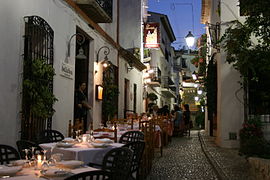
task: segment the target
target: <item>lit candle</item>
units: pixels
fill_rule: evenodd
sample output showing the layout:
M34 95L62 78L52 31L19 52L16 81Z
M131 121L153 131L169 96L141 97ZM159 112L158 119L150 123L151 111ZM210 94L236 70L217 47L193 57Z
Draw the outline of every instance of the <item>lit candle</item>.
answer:
M37 157L37 169L41 169L42 165L42 157L43 156L39 155Z
M88 137L84 136L83 135L82 140L84 143L87 142L87 138Z

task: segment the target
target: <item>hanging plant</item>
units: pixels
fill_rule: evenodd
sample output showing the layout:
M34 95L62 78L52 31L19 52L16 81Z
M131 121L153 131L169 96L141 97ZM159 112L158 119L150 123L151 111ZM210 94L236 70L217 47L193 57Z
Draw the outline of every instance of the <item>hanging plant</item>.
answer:
M231 64L240 73L242 78L240 82L241 87L245 90L246 97L244 97L246 107L249 107L253 112L251 113L259 114L268 113L268 108L262 105L269 103L270 99L264 97L270 97L269 89L270 87L269 77L270 79L270 59L269 61L270 53L270 35L269 31L270 17L269 11L270 1L260 1L246 0L244 1L240 1L240 6L241 10L246 16L244 23L242 23L236 20L231 22L232 25L227 29L221 39L223 48L225 49L227 54L226 61ZM249 92L249 97L246 96Z
M197 57L194 57L191 61L192 64L196 66L198 66L199 60L199 56L195 56Z
M53 79L53 77L55 74L54 69L51 65L47 64L44 60L40 59L36 59L32 61L28 61L29 64L25 66L32 68L31 69L32 73L30 77L29 75L27 79L26 77L23 82L23 94L26 98L29 103L30 107L31 114L35 117L40 118L48 118L52 116L55 111L53 108L53 105L57 100L52 91L50 88L50 83Z
M103 85L104 89L104 93L102 105L103 109L103 113L106 114L106 115L108 119L106 120L111 120L117 112L118 108L117 104L117 100L119 95L119 90L117 85L113 84L108 84L104 83Z

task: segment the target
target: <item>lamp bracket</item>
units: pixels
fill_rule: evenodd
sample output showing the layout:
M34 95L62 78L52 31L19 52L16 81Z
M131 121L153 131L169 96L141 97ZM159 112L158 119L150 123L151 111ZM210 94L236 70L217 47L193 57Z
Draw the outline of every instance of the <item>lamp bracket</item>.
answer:
M221 48L219 47L218 43L220 35L220 23L212 24L209 23L205 25L208 27L208 32L210 37L211 45L214 48L218 50Z
M73 34L70 38L68 42L68 57L70 57L70 46L72 38L76 36L80 36L81 38L82 39L77 39L77 43L80 45L82 45L85 41L85 36L80 33L75 33L77 34Z
M107 59L106 60L107 56L110 52L110 51L109 47L105 46L103 46L98 50L97 54L96 61L98 64L99 58L99 54L101 50L105 48L104 52L105 58L106 61Z

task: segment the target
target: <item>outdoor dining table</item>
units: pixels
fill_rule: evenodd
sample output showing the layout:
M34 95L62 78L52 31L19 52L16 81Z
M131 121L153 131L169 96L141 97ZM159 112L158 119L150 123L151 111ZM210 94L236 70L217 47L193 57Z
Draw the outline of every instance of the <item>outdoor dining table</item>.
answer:
M30 168L24 168L14 176L8 177L6 177L6 179L11 180L47 180L45 179L54 180L62 180L69 176L73 175L74 174L78 174L84 172L98 170L98 169L91 167L82 167L74 169L72 169L66 170L70 172L69 175L58 177L53 177L43 176L40 172L40 170L37 170L33 167Z
M63 154L63 160L78 160L82 161L86 164L90 163L101 164L102 164L102 162L103 158L108 151L114 148L121 147L125 144L117 143L112 143L107 145L106 147L98 148L91 146L91 143L87 143L83 144L83 143L76 144L72 147L67 148L61 147L57 147L56 144L58 143L45 143L43 144L39 144L40 147L48 151L48 156L50 152L51 153L53 154L55 153L59 153ZM53 150L52 151L52 152L49 151Z

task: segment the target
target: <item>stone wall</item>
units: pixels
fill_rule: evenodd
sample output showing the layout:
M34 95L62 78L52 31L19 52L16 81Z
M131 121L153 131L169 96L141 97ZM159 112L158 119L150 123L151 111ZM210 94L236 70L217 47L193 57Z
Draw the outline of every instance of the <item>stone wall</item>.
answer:
M257 180L270 180L270 159L266 159L253 157L247 158L250 165L250 171L252 175L253 178Z

